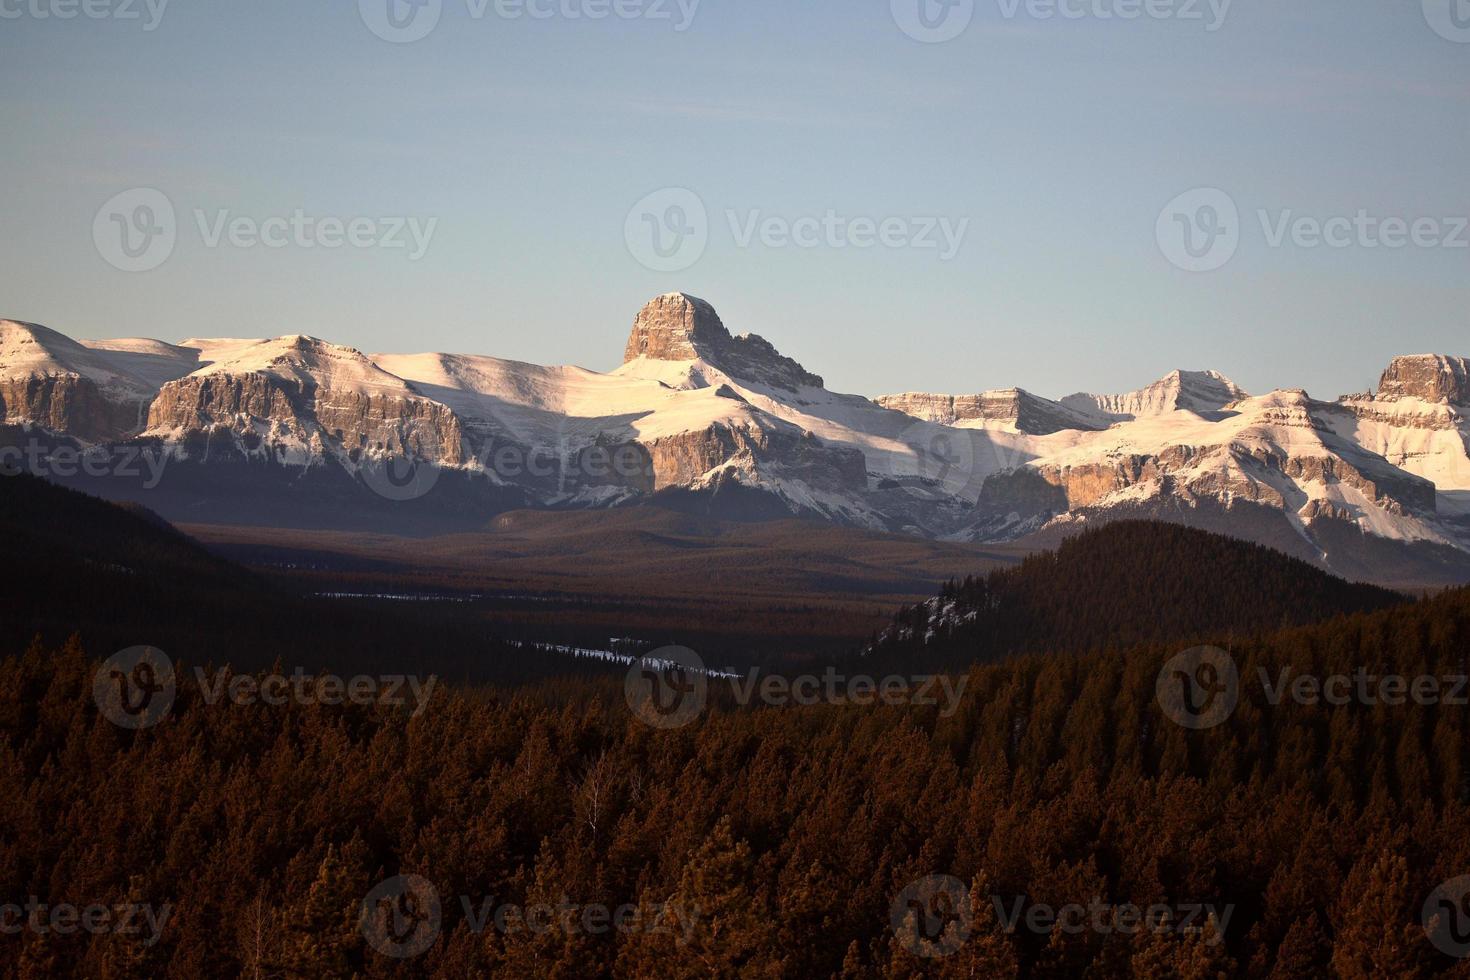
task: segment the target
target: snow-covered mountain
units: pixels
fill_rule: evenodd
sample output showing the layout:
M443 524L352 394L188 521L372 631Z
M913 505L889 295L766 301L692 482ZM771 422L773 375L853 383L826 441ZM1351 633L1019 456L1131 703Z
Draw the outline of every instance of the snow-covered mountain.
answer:
M134 496L170 516L308 525L325 511L337 522L390 529L408 514L436 526L478 526L508 507L609 507L653 499L725 516L758 517L803 514L852 525L958 540L1041 539L1121 516L1155 516L1259 540L1361 579L1426 582L1470 580L1470 375L1466 359L1432 355L1396 358L1374 392L1323 403L1296 389L1250 396L1220 373L1178 371L1136 392L1049 399L1015 388L964 395L915 393L869 398L829 392L821 379L759 337L731 335L710 303L676 292L655 299L636 315L622 366L608 373L457 354L367 354L302 335L264 339L76 341L37 325L0 321L0 415L10 436L151 447L169 456L168 478L147 497L114 480L88 487L110 496Z

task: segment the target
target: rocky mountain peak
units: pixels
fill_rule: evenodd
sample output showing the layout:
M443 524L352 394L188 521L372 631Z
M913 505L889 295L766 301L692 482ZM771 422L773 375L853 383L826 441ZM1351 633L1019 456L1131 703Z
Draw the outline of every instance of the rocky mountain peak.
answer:
M625 363L640 357L669 361L693 360L701 356L700 347L717 347L731 339L713 306L704 300L681 293L668 293L652 300L638 312L625 352Z
M1417 398L1427 402L1470 405L1470 358L1426 354L1395 357L1381 378L1377 395L1379 400L1391 401L1406 398Z
M823 387L823 379L807 371L797 362L780 354L768 341L751 333L732 338L712 304L683 293L670 293L652 299L637 315L625 351L624 364L640 358L671 362L703 360L739 379L791 390L801 387Z

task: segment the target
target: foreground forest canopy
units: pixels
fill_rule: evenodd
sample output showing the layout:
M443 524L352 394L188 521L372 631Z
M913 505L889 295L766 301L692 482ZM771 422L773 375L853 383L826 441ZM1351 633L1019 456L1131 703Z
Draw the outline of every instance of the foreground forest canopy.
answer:
M686 727L652 728L633 716L617 681L555 681L513 691L440 685L421 712L404 707L215 701L182 664L172 709L153 726L127 731L100 714L93 688L103 651L36 647L0 665L0 885L7 902L146 907L160 926L116 934L27 929L0 937L2 972L19 977L365 976L734 977L1422 977L1468 973L1452 944L1470 932L1463 896L1443 888L1470 871L1470 778L1466 708L1447 681L1435 701L1353 697L1341 704L1280 696L1279 674L1464 677L1470 593L1462 592L1229 644L1239 695L1211 728L1181 726L1158 693L1178 647L1158 644L1095 657L1026 657L970 670L956 711L921 705L742 706L720 694ZM1064 929L1031 910L1087 908L1087 927ZM1161 907L1160 928L1123 928L1123 909ZM962 882L969 895L932 902L934 875Z

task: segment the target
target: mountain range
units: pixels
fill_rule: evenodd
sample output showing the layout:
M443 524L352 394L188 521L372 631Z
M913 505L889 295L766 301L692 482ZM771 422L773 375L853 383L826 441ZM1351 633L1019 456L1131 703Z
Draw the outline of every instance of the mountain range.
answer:
M497 514L516 509L581 509L653 504L729 519L813 518L845 525L954 541L1046 543L1116 518L1161 518L1263 543L1349 578L1418 587L1470 581L1470 361L1460 356L1417 355L1394 358L1374 390L1323 402L1296 388L1251 395L1217 372L1178 371L1136 392L1049 398L1015 388L968 394L904 393L871 398L828 391L822 379L756 335L732 335L711 304L679 292L652 299L635 317L622 366L608 373L459 354L369 354L300 334L266 339L76 340L37 324L0 320L0 445L10 446L5 462L113 499L133 499L174 521L431 532L483 527ZM159 464L131 475L117 461L141 454Z

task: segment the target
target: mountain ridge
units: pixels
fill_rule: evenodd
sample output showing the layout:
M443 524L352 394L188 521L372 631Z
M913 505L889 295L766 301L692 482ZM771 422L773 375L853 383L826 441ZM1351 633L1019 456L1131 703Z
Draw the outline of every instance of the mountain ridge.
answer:
M170 459L170 488L146 500L176 519L233 519L225 498L245 484L259 489L246 522L293 523L259 514L275 502L322 507L374 527L400 520L469 527L509 507L607 508L673 492L697 509L812 516L842 524L954 541L1011 541L1129 516L1151 516L1240 532L1332 568L1363 569L1381 544L1408 555L1394 567L1422 564L1431 581L1470 581L1470 362L1447 354L1394 358L1375 391L1326 403L1294 388L1252 396L1218 371L1176 371L1134 392L1049 399L1015 387L969 395L911 393L870 398L828 391L822 379L756 335L732 335L710 303L685 293L668 293L652 299L633 319L622 365L608 373L459 354L370 354L298 333L265 340L195 339L177 345L137 338L79 344L48 328L5 321L0 368L0 422L18 439L152 447ZM93 492L125 498L138 492L124 483L102 482Z

